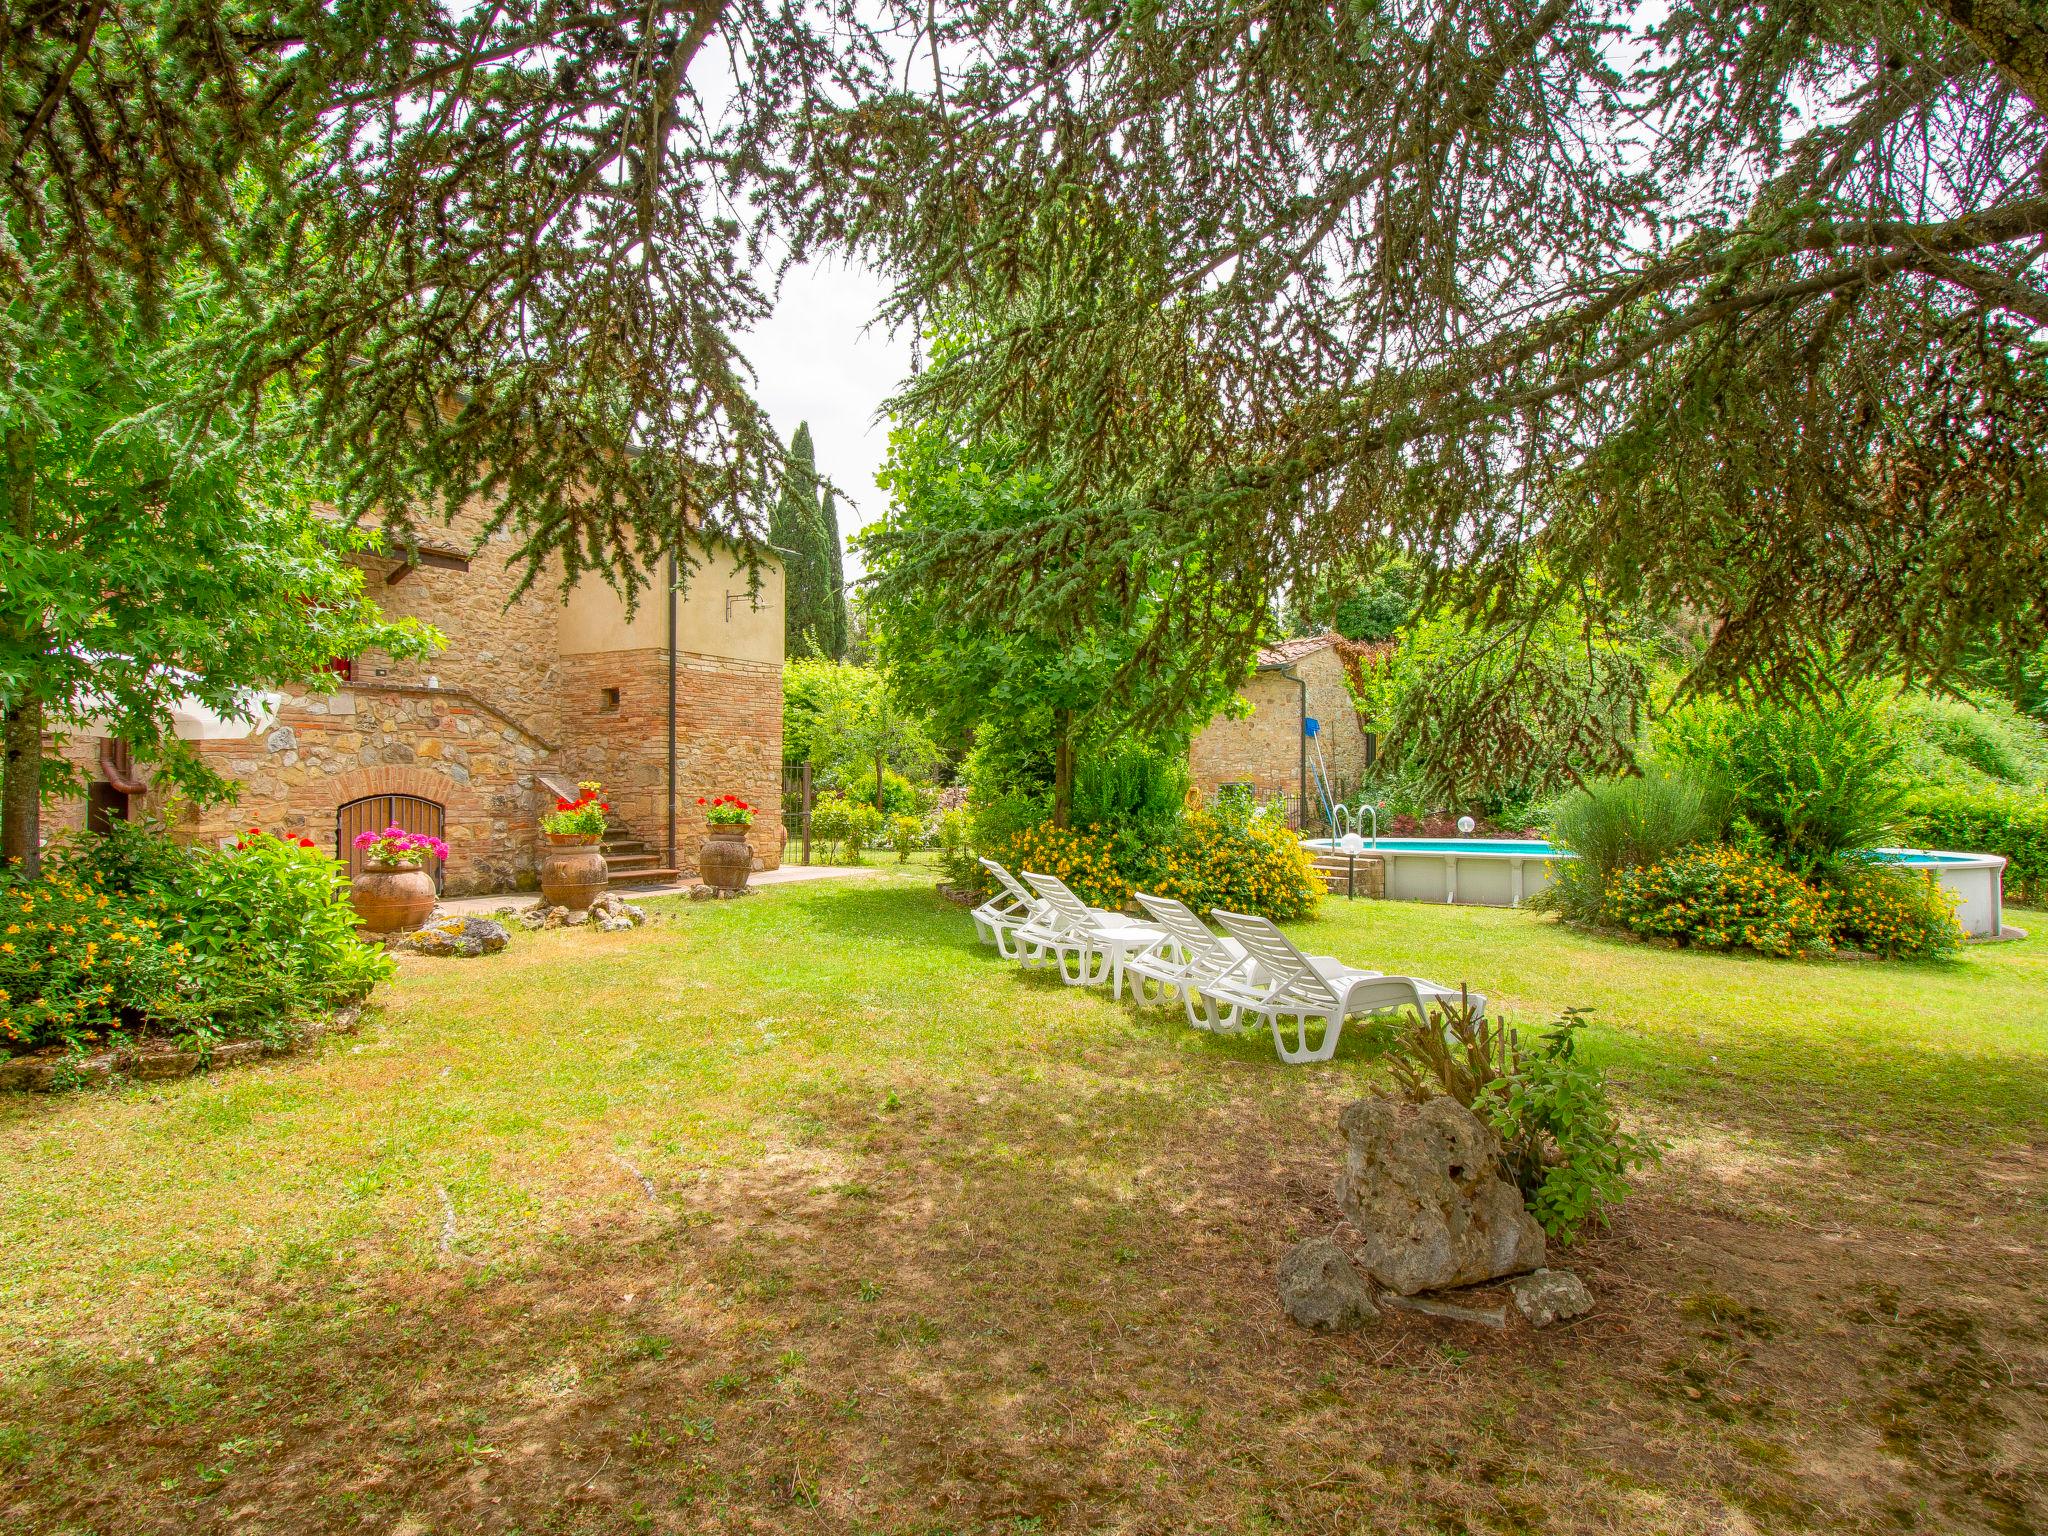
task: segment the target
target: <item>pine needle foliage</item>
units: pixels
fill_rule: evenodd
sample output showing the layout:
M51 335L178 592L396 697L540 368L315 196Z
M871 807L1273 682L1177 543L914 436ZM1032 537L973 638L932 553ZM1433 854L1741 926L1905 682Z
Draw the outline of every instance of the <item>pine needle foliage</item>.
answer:
M900 408L974 438L999 432L1052 471L1070 505L1135 505L1163 546L1187 541L1256 582L1383 540L1421 557L1436 586L1493 618L1539 556L1563 593L1580 584L1705 615L1713 632L1689 679L1694 688L1810 692L1832 667L1945 675L1992 633L2007 653L2034 652L2048 634L2047 287L2035 256L2048 224L2048 15L2023 0L1648 5L1631 0L1412 0L1335 7L1318 0L1164 0L1134 8L1056 3L969 7L934 49L949 111L897 136L899 195L873 204L862 232L899 275L894 317L970 312L987 326L908 385ZM984 580L1022 589L1037 563L1020 540ZM1065 527L1039 536L1044 553L1117 531Z
M311 403L306 445L334 468L347 510L387 520L402 537L462 502L486 496L529 571L604 572L634 596L665 553L693 567L705 535L726 536L753 557L781 451L756 402L736 338L768 312L773 274L844 226L849 185L839 110L893 91L885 34L892 20L850 0L661 0L625 7L517 0L481 6L420 0L370 7L261 0L62 0L8 11L0 41L0 394L24 388L16 366L58 314L79 314L107 333L152 323L181 261L203 260L234 286L242 322L217 350L214 391L225 405L292 388Z

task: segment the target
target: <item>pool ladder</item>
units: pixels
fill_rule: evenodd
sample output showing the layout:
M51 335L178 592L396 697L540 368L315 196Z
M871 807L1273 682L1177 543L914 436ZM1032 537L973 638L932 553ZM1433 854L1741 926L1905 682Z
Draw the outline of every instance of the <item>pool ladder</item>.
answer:
M1361 801L1356 807L1336 806L1333 812L1333 834L1338 839L1358 834L1362 817L1370 817L1371 833L1371 845L1377 848L1377 805Z

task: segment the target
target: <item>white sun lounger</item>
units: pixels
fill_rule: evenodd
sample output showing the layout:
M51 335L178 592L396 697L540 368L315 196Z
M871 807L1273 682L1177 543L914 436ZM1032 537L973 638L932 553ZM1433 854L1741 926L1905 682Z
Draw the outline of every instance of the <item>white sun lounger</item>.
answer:
M1232 1010L1225 1027L1248 1014L1267 1020L1279 1058L1290 1064L1327 1061L1335 1054L1345 1018L1411 1007L1420 1020L1427 1021L1429 1005L1454 1001L1461 993L1423 980L1352 969L1326 957L1308 957L1268 919L1218 910L1211 914L1222 928L1245 947L1249 963L1210 981L1203 993ZM1480 994L1463 994L1482 1017L1486 1001ZM1320 1039L1311 1043L1311 1021L1321 1020ZM1283 1032L1282 1019L1293 1020Z
M1159 940L1161 930L1123 914L1088 907L1060 878L1023 871L1023 878L1042 901L1033 917L1015 930L1013 937L1027 966L1057 962L1063 982L1077 986L1111 982L1113 997L1121 998L1123 970L1127 956Z
M1138 893L1135 898L1161 933L1160 938L1126 959L1123 970L1133 978L1134 997L1142 1005L1181 1000L1193 1027L1213 1030L1223 1026L1213 1001L1204 990L1206 984L1245 965L1246 949L1237 939L1215 936L1190 908L1176 899ZM1204 1015L1197 1015L1195 997L1203 997Z
M1014 945L1014 931L1030 919L1042 902L998 862L982 856L978 861L997 881L998 893L973 911L978 936L983 943L993 943L1003 959L1023 958Z

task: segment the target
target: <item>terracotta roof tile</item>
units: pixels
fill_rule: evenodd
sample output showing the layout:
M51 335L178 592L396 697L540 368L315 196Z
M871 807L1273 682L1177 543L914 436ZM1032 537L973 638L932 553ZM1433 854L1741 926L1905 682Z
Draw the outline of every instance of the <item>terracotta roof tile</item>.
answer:
M1260 649L1257 658L1257 665L1262 668L1283 666L1334 644L1343 644L1343 637L1332 631L1316 635L1302 636L1282 641Z

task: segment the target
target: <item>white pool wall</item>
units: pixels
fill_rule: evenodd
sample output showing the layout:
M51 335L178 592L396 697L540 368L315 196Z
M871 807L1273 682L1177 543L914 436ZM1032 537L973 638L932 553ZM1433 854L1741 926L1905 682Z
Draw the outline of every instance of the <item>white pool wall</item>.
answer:
M1497 850L1480 851L1365 845L1357 856L1381 858L1384 868L1387 899L1509 907L1519 906L1554 882L1556 860L1569 857L1544 844L1501 840ZM1939 884L1957 897L1956 916L1966 934L1983 939L2002 933L2002 877L2006 859L1997 855L1897 848L1873 850L1897 858L1907 867L1931 872ZM1314 839L1309 844L1319 852L1344 856L1333 839Z

